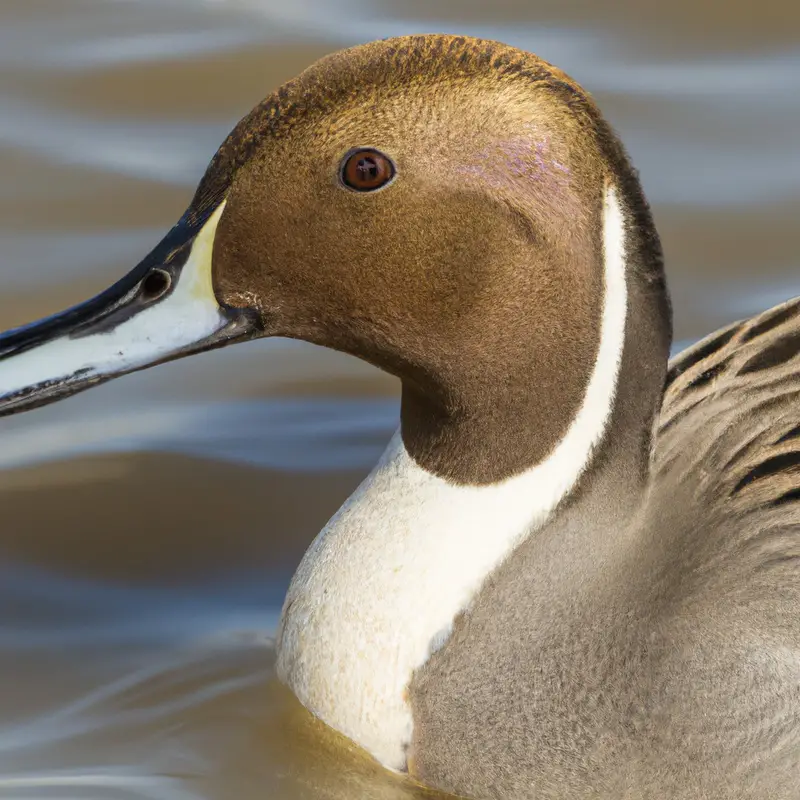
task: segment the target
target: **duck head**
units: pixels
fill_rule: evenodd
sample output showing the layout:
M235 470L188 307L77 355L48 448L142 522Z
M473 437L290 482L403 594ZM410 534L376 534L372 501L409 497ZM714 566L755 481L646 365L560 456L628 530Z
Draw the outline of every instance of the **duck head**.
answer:
M533 56L499 44L460 37L430 35L390 39L346 50L322 59L262 102L237 125L213 158L188 210L166 237L132 272L87 303L0 336L0 413L13 413L49 403L118 376L193 353L260 336L293 337L354 354L398 376L402 382L402 439L411 456L425 469L459 483L489 483L511 476L542 460L564 435L581 406L599 355L608 290L605 267L609 245L623 248L625 296L615 311L625 337L604 367L635 401L640 451L647 450L648 422L657 406L670 335L659 244L642 191L619 142L586 94L562 72ZM617 229L609 234L608 214L614 212Z

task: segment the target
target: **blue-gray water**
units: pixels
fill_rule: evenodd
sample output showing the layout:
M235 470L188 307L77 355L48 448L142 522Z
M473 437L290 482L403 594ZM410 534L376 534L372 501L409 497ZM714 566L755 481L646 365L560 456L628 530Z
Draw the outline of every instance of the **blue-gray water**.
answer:
M396 383L363 364L313 347L279 341L244 345L136 374L50 408L0 421L0 798L202 798L399 797L410 793L325 736L273 681L270 642L286 583L305 546L381 451L397 420ZM800 7L786 1L749 4L674 2L650 11L629 0L448 2L382 0L7 0L0 4L0 328L11 327L75 303L109 284L139 259L180 216L213 150L237 119L265 94L322 54L349 44L400 33L439 30L498 38L533 51L562 67L592 91L627 143L654 207L668 260L679 343L800 292L797 225L800 212Z

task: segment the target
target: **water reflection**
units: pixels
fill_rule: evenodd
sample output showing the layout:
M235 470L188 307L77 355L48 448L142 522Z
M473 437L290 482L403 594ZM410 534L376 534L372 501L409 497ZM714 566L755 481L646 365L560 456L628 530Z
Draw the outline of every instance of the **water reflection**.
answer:
M97 413L40 424L33 429L20 423L18 431L4 432L0 468L7 469L89 454L162 450L200 457L234 461L268 468L294 471L313 470L358 469L375 462L387 443L387 433L397 424L397 403L393 400L328 400L320 398L287 398L258 401L220 401L213 403L189 405L183 401L123 409L110 404Z

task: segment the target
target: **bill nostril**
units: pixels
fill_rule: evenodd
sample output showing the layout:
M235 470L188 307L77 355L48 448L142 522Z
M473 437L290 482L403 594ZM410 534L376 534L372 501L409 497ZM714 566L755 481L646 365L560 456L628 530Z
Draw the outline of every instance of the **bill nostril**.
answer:
M172 276L165 270L156 268L151 270L143 280L141 286L141 295L144 300L149 301L153 301L158 299L164 295L170 288L172 283Z

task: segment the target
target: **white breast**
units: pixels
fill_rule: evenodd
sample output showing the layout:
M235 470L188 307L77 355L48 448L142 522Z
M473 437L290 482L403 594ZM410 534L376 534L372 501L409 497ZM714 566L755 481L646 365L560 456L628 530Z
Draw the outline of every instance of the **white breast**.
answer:
M495 485L476 487L455 486L419 467L405 450L398 432L375 468L313 542L296 572L287 595L278 637L278 674L310 711L363 747L387 768L403 770L414 723L405 691L414 672L446 641L456 616L469 606L487 576L533 531L540 527L577 480L605 429L612 408L625 335L626 295L623 216L613 187L606 194L604 230L605 291L599 352L582 406L563 439L546 460L522 474Z

